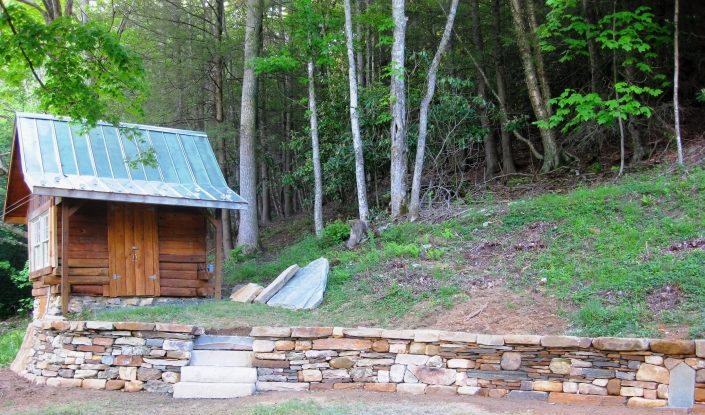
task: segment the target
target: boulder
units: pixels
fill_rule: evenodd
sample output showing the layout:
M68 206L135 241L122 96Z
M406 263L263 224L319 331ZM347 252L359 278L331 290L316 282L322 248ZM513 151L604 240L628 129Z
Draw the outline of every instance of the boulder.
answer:
M435 368L423 366L409 366L408 369L419 382L431 385L443 385L447 386L453 384L455 381L457 371L452 369Z
M278 306L291 309L314 309L322 303L330 268L327 258L319 258L298 271L267 303L269 306Z
M369 228L366 222L361 220L354 220L351 224L351 229L348 241L346 243L346 247L349 249L354 249L362 240L366 235Z
M230 297L231 301L246 303L251 303L263 289L263 287L257 284L249 283L240 288L232 293Z
M299 271L300 267L296 264L289 267L282 272L280 274L276 279L260 292L254 300L255 303L259 303L264 304L272 298L281 288L285 286L294 275Z

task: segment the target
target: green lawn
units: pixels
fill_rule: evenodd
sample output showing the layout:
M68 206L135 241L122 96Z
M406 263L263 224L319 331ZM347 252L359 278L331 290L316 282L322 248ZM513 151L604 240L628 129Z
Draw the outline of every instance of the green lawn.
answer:
M308 235L294 245L281 249L277 255L229 262L226 267L226 284L233 285L239 282L268 282L292 263L303 265L320 256L328 257L333 265L324 304L313 312L294 312L262 306L225 303L208 303L196 306L151 308L103 312L93 318L176 321L191 322L211 327L245 324L323 324L413 326L429 313L440 313L472 294L467 288L475 279L495 278L515 292L537 288L570 306L571 333L584 335L659 336L658 325L689 327L691 337L702 337L705 333L705 251L702 246L680 248L679 243L705 237L705 170L695 168L686 176L655 170L631 175L612 184L576 189L565 194L548 194L505 203L490 200L472 203L468 212L461 217L439 224L400 224L391 226L379 236L373 237L355 251L346 250L329 238L324 243ZM493 241L501 248L478 269L472 266L476 248ZM539 248L520 248L529 234L541 241ZM428 277L424 286L406 279L416 274Z
M0 328L0 368L6 367L11 364L21 345L24 337L27 321L25 320L17 320L10 324L6 327Z

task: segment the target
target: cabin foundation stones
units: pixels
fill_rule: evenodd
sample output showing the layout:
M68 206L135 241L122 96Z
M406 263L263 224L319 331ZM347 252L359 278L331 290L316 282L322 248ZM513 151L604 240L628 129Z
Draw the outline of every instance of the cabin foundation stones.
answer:
M313 327L253 327L249 337L238 337L237 343L222 336L204 336L202 328L178 324L130 323L37 320L32 325L23 365L12 367L34 383L43 385L129 391L172 392L186 367L198 374L194 379L210 382L208 366L221 371L250 371L256 391L317 391L337 389L356 389L384 393L443 395L474 395L515 400L547 401L551 403L640 407L695 407L705 410L705 341L657 340L622 338L590 338L567 336L489 335L431 330L390 330L371 328ZM246 353L247 361L220 365L211 355L237 349ZM200 357L197 352L215 350Z

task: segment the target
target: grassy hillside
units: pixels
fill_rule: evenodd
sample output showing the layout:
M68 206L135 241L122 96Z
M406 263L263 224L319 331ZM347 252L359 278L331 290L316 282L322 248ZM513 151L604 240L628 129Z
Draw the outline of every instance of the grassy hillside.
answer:
M588 335L703 337L705 330L705 220L702 210L705 203L705 170L697 169L684 176L656 170L632 175L611 184L576 189L564 194L549 194L506 202L486 200L459 207L460 216L438 224L395 224L368 240L354 251L345 250L338 241L339 226L331 225L323 242L310 235L272 255L229 262L225 283L254 282L266 283L294 262L302 265L320 256L327 256L333 265L324 304L313 312L298 312L225 302L186 307L168 307L100 313L101 318L192 321L212 328L253 324L336 324L410 327L421 326L503 332L565 332ZM288 232L301 234L300 224L293 223Z

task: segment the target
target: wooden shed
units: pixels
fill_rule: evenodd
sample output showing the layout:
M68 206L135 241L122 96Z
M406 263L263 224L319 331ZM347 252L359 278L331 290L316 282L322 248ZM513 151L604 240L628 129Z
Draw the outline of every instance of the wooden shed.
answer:
M122 123L119 127L102 123L90 129L67 119L40 114L17 113L4 212L4 222L28 225L29 264L37 315L42 316L51 301L60 299L62 313L67 313L70 295L84 295L110 297L221 297L222 235L220 209L242 209L247 203L228 187L206 135L200 132ZM156 158L156 164L136 161Z

